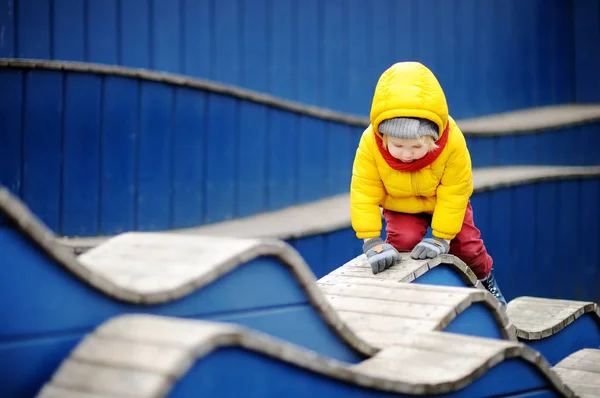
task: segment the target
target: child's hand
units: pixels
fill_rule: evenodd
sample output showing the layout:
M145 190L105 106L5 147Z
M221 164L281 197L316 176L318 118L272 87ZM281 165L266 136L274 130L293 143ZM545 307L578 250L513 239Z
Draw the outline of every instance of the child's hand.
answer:
M411 258L416 259L422 259L433 258L439 255L448 253L450 248L448 241L439 238L433 237L435 238L425 238L418 244L414 247L411 253Z
M366 241L363 246L363 250L372 268L373 275L381 272L390 267L400 260L400 256L397 250L392 245L384 243L381 238L374 238Z

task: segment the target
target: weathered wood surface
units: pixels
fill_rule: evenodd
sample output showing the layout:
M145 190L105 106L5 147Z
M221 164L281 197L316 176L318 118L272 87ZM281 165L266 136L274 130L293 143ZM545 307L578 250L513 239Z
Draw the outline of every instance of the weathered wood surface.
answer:
M493 135L495 134L504 135L512 133L526 133L567 127L600 121L600 105L593 104L587 105L554 105L520 110L462 120L457 122L463 133L477 135Z
M514 329L496 299L483 288L469 268L461 261L454 256L444 255L431 260L413 260L404 253L400 262L381 273L373 274L365 256L359 256L320 279L317 283L337 313L357 335L370 344L379 348L390 347L399 335L410 332L442 330L460 314L473 304L480 303L487 307L495 318L505 338L516 340ZM441 265L455 267L458 273L462 275L478 288L467 288L413 284L409 283L428 270Z
M241 327L228 324L143 315L129 315L115 318L100 326L95 332L84 339L64 362L40 393L40 398L54 398L57 391L70 391L72 397L87 397L78 392L109 397L161 397L166 395L179 379L198 361L222 347L236 346L314 373L359 386L403 394L441 394L456 391L468 385L505 359L520 358L529 363L545 375L553 386L565 396L572 397L572 391L556 376L547 363L538 353L519 343L436 332L408 334L396 340L396 346L381 351L376 355L357 365L351 365L331 359Z
M350 203L348 194L343 194L301 205L293 206L280 210L228 221L186 229L173 230L169 233L197 234L201 235L252 238L267 238L292 239L326 233L351 227L350 218ZM583 167L533 166L512 166L492 168L478 169L473 171L474 193L505 187L550 180L599 177L600 173L600 167ZM75 252L82 252L103 242L108 238L90 237L92 238L61 238L57 241Z
M528 340L539 340L554 335L583 315L588 313L596 317L600 323L600 307L595 303L578 301L551 299L523 296L512 300L508 303L507 310L507 316L516 329L517 337Z
M600 397L600 349L583 349L572 354L555 365L554 369L556 373L568 387L569 387L579 396L585 398Z

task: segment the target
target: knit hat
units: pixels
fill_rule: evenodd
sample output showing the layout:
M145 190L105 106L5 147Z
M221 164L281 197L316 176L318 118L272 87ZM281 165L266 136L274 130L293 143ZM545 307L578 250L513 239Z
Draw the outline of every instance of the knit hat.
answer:
M398 118L387 119L381 122L378 127L380 133L393 137L411 139L415 139L427 135L432 136L436 142L439 135L437 124L429 120L420 118L416 118L396 117Z

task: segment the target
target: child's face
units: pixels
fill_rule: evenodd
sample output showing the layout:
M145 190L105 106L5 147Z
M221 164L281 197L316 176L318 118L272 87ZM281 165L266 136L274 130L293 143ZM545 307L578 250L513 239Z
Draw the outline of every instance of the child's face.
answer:
M411 139L392 137L388 137L387 142L388 150L393 157L403 162L408 163L420 159L426 155L429 149L427 146L417 139Z

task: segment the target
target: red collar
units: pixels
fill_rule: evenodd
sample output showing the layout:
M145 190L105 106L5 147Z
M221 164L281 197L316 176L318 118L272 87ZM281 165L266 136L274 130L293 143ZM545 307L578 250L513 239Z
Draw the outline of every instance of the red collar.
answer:
M439 156L445 147L447 143L450 130L450 124L449 122L440 139L435 143L439 146L434 150L429 152L422 158L409 163L405 163L393 157L386 148L384 148L382 139L375 132L374 135L377 146L381 154L389 166L396 170L405 171L417 171L433 163Z

